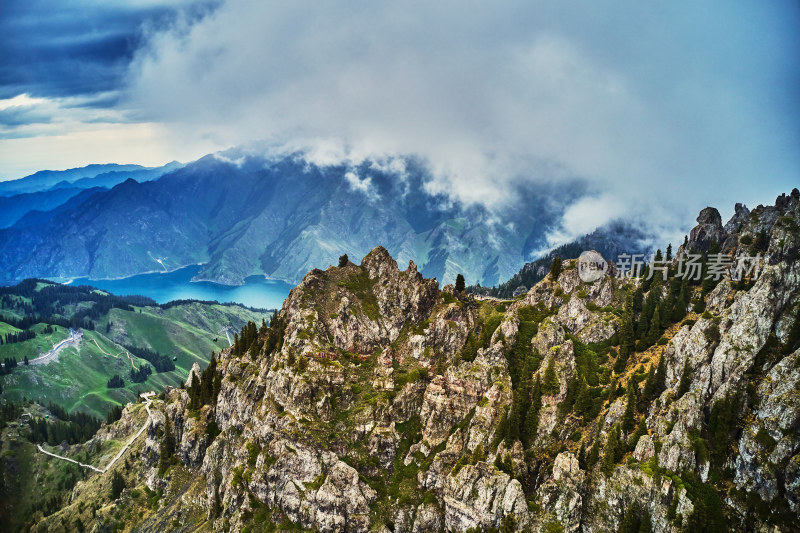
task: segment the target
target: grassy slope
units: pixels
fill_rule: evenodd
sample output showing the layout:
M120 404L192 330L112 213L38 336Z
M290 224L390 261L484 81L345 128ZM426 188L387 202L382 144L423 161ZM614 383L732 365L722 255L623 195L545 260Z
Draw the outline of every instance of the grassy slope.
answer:
M20 331L19 329L12 326L4 322L0 321L0 336L10 333L16 333Z
M15 423L4 429L0 438L0 454L4 463L7 486L12 487L0 501L0 514L4 521L0 531L16 531L25 530L59 508L64 508L58 519L44 528L49 531L77 531L77 519L87 524L92 520L93 508L83 504L70 506L70 495L76 482L83 483L98 504L97 516L103 518L115 509L109 505L111 472L100 474L42 454L20 432ZM73 446L68 452L48 446L44 446L54 452L103 468L129 439L147 418L143 404L136 404L132 408L135 424L129 433L104 441L97 450L82 446ZM136 459L141 452L144 441L143 435L133 445L131 450L113 467L113 471L126 472L126 464L137 465ZM25 408L41 417L45 411L34 404ZM137 493L143 495L145 488L141 483ZM134 483L126 482L129 487Z
M213 531L203 509L195 505L186 506L183 496L192 501L197 501L204 497L205 482L180 464L170 468L170 481L164 497L147 489L141 458L145 437L141 435L110 471L102 474L78 467L40 453L13 426L2 430L0 437L0 455L4 456L10 490L0 500L0 531L30 531L56 533L71 533L79 530L79 522L88 531L96 524L100 524L99 531L131 532L136 524L156 524L147 530L172 531L188 524L198 525L193 531ZM76 445L65 451L48 446L43 447L59 454L103 468L148 418L143 404L133 404L130 410L132 420L129 431L118 433L111 439L104 441L98 449L83 445ZM118 500L111 501L111 480L114 472L120 473L124 479L126 489ZM163 402L154 400L151 410L163 409ZM40 416L44 411L34 404L25 409L38 411Z
M207 364L212 351L218 351L228 345L225 336L217 333L222 326L230 324L237 329L249 319L260 323L262 315L237 306L206 305L193 303L165 310L155 307L144 307L133 312L113 309L98 324L96 331L85 331L79 350L70 347L62 350L58 360L45 365L18 366L11 374L2 377L3 397L17 401L25 397L44 403L52 401L71 411L80 410L103 418L113 402L123 404L135 400L137 391L161 390L168 385L178 385L185 380L193 363ZM177 356L176 371L152 374L145 383L131 383L128 377L132 365L121 344L133 345L154 350L170 357ZM56 343L67 336L62 327L51 335L39 335L34 339L21 343L0 346L0 359L14 355L20 362L26 354L30 358L36 357L38 347L45 353ZM126 387L122 389L108 389L105 384L116 373L125 379ZM138 367L147 362L132 355L133 363ZM109 320L113 323L107 334L106 325ZM45 325L36 325L37 333Z
M51 350L55 344L65 339L69 336L68 330L62 327L54 327L55 331L51 334L44 334L43 331L47 324L38 323L31 328L36 332L37 336L33 339L24 342L5 345L0 346L0 359L8 357L15 357L21 365L25 356L32 359ZM10 327L6 323L1 324Z

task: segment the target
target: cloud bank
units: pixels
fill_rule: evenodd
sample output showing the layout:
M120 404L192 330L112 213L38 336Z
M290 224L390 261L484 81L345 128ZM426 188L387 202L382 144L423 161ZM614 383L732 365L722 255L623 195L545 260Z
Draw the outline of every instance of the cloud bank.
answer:
M433 174L427 189L463 202L485 204L497 210L520 196L520 184L581 183L581 199L566 208L560 226L551 236L554 245L615 218L633 218L668 231L686 225L701 207L714 203L727 215L735 201L766 202L795 185L800 169L800 33L800 5L788 2L675 1L646 4L623 0L579 5L536 1L494 3L445 1L392 4L368 2L222 0L215 2L133 0L80 13L77 2L63 2L57 16L46 19L36 4L12 0L10 14L0 25L20 40L2 37L0 48L32 59L35 68L5 65L0 70L0 99L28 92L33 101L0 112L0 159L53 151L95 162L132 150L126 162L195 158L214 150L244 145L285 151L303 149L320 163L391 161L393 156L413 155L427 162ZM370 184L354 180L351 185L370 194ZM68 52L56 53L65 42Z
M195 23L182 23L152 34L131 65L129 104L143 119L165 122L189 142L198 138L229 146L259 140L356 159L391 154L415 154L427 160L435 173L431 189L448 192L463 201L498 205L507 201L515 183L582 178L596 193L566 212L560 239L588 228L587 222L646 212L660 219L682 220L710 200L728 202L761 196L764 176L770 176L770 196L787 188L800 169L798 119L798 40L791 29L799 14L787 4L752 4L671 2L654 5L622 1L577 7L540 2L485 3L413 2L393 5L371 2L271 2L227 0L211 15Z

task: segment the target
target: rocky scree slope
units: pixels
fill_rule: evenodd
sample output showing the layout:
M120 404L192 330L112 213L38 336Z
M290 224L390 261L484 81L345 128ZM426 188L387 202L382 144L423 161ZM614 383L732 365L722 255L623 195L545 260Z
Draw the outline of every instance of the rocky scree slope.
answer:
M772 206L738 210L725 226L714 209L706 208L680 251L762 256L760 275L734 281L683 282L673 276L679 265L674 257L668 280L604 278L588 285L580 280L573 260L548 275L521 298L505 303L478 301L420 276L413 262L403 271L383 248L376 248L357 265L311 271L292 292L269 327L250 324L205 372L195 368L189 387L169 390L159 404L132 478L161 496L157 513L128 512L135 502L124 494L117 504L133 530L213 530L254 531L298 527L321 531L654 531L796 531L800 503L800 291L800 194L796 189ZM74 490L71 509L97 497L80 484ZM39 525L44 529L59 519L58 512Z

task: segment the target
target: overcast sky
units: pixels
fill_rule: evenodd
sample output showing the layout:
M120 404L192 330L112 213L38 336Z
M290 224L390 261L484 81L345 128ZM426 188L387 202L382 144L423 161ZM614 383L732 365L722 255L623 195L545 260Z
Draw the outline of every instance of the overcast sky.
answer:
M518 183L579 179L588 182L591 193L566 210L559 239L591 230L597 223L614 217L647 215L666 227L685 226L705 205L716 205L726 217L736 201L765 204L800 183L800 3L790 0L532 2L326 2L245 0L193 1L5 0L0 5L0 178L17 178L41 169L60 169L105 162L160 164L176 159L185 161L234 146L307 149L320 163L409 154L427 159L435 174L429 188L450 193L457 199L501 207Z

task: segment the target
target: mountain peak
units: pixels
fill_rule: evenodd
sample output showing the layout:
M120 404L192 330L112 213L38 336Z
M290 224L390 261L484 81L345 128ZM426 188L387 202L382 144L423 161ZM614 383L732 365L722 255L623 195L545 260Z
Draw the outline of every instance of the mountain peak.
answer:
M389 269L392 270L397 271L398 267L397 263L383 246L377 246L370 251L362 260L362 264L368 271L371 278L379 276Z
M706 207L700 213L697 218L698 225L691 230L689 238L689 248L698 251L707 252L713 243L722 244L726 237L726 233L722 225L721 215L717 209L712 207Z

